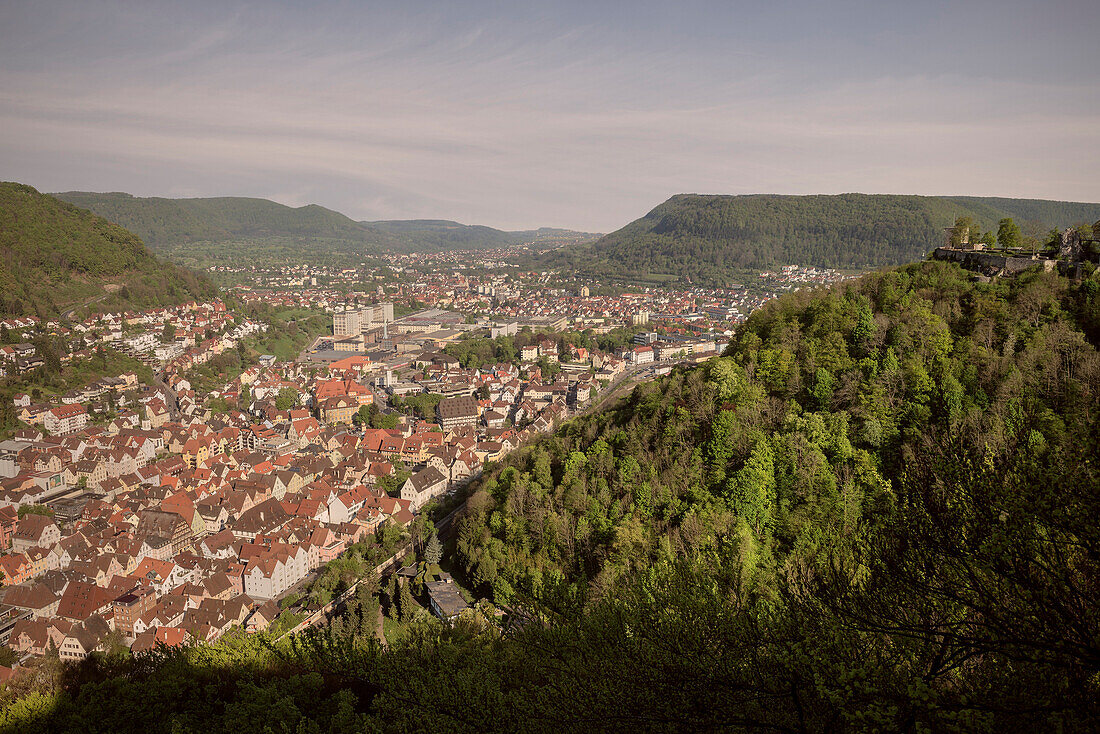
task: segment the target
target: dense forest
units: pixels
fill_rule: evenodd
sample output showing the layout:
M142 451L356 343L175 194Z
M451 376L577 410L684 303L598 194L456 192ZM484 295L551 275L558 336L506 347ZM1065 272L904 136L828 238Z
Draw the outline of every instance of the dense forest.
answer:
M155 251L194 268L247 263L266 265L307 262L335 266L353 265L372 255L402 247L400 240L383 231L367 227L337 212L315 205L294 208L263 199L239 197L176 199L154 197L144 198L122 193L64 192L57 197L86 208L139 234Z
M676 195L644 216L590 245L563 248L544 255L539 265L576 269L593 277L662 280L674 278L693 283L722 284L735 274L792 264L847 269L889 266L921 259L944 240L944 228L951 226L958 217L969 217L984 231L996 230L1000 218L1015 218L1028 237L1046 241L1049 230L1100 220L1100 204L993 198L846 194L833 196L791 196L769 195L728 196Z
M13 731L665 731L669 730L868 731L1094 731L1100 723L1100 469L1100 279L1095 272L1079 282L1040 272L980 285L953 264L925 262L774 300L748 318L723 356L640 386L609 411L568 421L559 431L515 452L474 484L448 551L468 583L509 611L502 631L476 615L451 626L422 619L400 641L384 647L363 631L323 630L282 646L254 638L134 658L97 656L81 666L44 677L3 709L0 723Z
M57 194L58 198L88 209L138 234L153 248L189 242L220 242L239 238L276 236L329 238L364 244L373 235L379 238L379 246L393 243L382 235L365 230L362 225L339 213L317 205L310 205L294 208L263 199L240 197L173 199L156 197L142 198L123 193L66 192Z
M0 183L0 314L54 317L68 307L83 304L94 310L146 308L211 297L217 291L207 279L178 266L159 261L133 233L92 213L17 183Z

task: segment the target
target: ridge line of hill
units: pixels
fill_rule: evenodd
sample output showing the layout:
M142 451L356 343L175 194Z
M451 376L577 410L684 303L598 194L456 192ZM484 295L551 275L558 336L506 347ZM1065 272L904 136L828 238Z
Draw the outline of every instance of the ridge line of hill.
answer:
M970 218L977 230L996 233L1000 219L1011 218L1020 226L1025 239L1039 243L1050 240L1050 230L1090 224L1100 218L1100 204L989 197L945 197L885 194L779 195L772 194L724 195L676 194L638 219L592 243L565 247L543 255L533 265L571 270L592 277L719 285L752 270L763 270L792 264L854 270L889 266L922 259L943 241L944 229L953 225L958 217Z

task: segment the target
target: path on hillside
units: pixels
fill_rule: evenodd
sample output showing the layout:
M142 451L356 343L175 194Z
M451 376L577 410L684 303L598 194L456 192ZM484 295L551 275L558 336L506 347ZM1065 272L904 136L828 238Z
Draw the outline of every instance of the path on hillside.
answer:
M278 640L288 635L295 634L307 628L324 622L344 606L346 601L355 594L360 584L369 579L378 579L387 572L400 567L401 562L412 550L411 542L399 547L392 556L377 566L369 573L354 582L341 594L319 609L313 612L295 627L283 633ZM381 622L379 622L379 634L381 641L385 641L384 634L381 629Z
M71 317L72 313L81 308L85 307L103 300L109 296L112 292L107 292L97 297L76 305L65 311L60 315L60 319L67 322L71 321Z
M597 402L592 403L582 410L575 413L574 417L583 415L601 410L606 407L611 401L626 393L628 388L632 389L634 385L645 380L636 378L646 372L664 366L669 366L675 364L677 360L664 360L642 365L638 365L626 370L615 380L608 385L598 397ZM649 379L653 379L657 375L651 375Z

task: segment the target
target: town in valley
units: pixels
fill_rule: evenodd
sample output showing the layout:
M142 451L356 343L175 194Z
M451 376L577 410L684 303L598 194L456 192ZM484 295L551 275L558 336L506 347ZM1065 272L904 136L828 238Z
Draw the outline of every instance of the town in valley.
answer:
M431 564L414 562L443 539L472 479L516 448L679 364L705 361L722 350L734 326L770 297L805 285L835 282L848 276L834 270L788 266L724 288L613 286L509 265L514 250L391 256L387 261L354 264L217 265L209 272L225 284L222 298L139 312L103 312L76 308L57 319L11 318L1 322L0 375L14 391L5 409L15 420L0 442L0 566L3 577L0 638L15 662L55 653L66 661L120 645L135 651L215 640L233 629L279 636L325 621L354 593L360 579L337 565L353 556L360 577L384 575L419 581L414 610L402 609L401 620L419 613L450 619L473 612L495 621L506 611L472 595L436 550ZM397 615L378 627L400 630Z

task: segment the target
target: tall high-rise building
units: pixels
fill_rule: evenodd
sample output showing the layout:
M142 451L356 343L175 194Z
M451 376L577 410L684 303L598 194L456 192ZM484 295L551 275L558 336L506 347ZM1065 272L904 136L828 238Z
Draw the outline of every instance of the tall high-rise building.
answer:
M360 334L362 330L361 313L359 310L346 310L335 312L333 316L333 333L337 336L343 336L356 335Z
M394 320L392 302L382 302L363 308L361 312L361 326L364 331L368 329L368 325L378 325L390 323Z
M377 326L392 323L394 319L393 302L383 302L377 304L364 306L354 309L348 308L334 313L333 318L334 336L353 336L364 333Z

